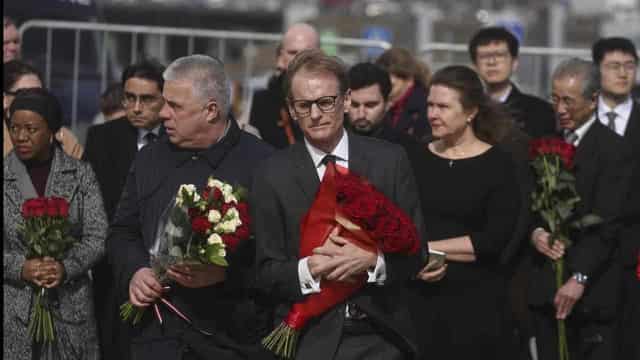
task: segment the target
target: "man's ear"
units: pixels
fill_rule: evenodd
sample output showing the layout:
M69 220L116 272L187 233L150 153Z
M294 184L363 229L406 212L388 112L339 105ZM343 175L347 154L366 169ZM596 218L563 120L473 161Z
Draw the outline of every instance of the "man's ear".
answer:
M208 100L205 106L206 116L206 121L210 123L216 122L214 121L219 118L219 113L221 109L220 108L217 101L215 99L211 99L209 100Z
M512 63L511 72L514 73L517 71L519 65L519 61L517 57L513 59Z
M600 91L598 90L593 93L590 100L591 100L590 109L594 112L597 107L598 100L600 93Z

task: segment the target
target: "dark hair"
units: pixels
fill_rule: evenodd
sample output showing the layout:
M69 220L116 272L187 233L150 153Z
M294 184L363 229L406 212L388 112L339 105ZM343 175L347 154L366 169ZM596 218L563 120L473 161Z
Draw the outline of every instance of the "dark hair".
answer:
M404 79L414 78L414 81L425 87L428 84L431 72L428 66L414 57L409 50L402 48L392 48L387 50L378 57L375 62L389 73Z
M149 80L153 81L157 83L160 91L162 91L164 83L163 73L165 69L164 65L163 65L156 61L151 59L147 59L134 64L129 65L123 72L121 81L123 88L127 80L131 78L140 78Z
M519 49L519 44L518 40L510 31L503 27L487 27L478 31L472 38L469 43L468 49L470 57L473 63L476 63L477 51L478 46L482 46L487 45L493 42L506 42L507 46L512 57L518 57Z
M392 87L388 72L379 66L372 63L358 63L350 68L348 73L350 86L351 90L356 90L374 85L378 85L385 101L387 101Z
M122 104L124 95L123 89L123 85L120 83L113 83L107 87L104 92L100 95L100 99L99 103L102 114L108 115L112 114L120 110L125 110Z
M600 65L606 54L615 51L619 51L626 54L630 55L634 58L637 63L638 57L636 49L633 43L629 39L622 37L609 37L607 38L602 38L595 42L592 48L592 59L595 64Z
M62 108L57 98L50 92L43 88L31 88L27 89L22 89L18 91L9 109L10 119L16 111L22 110L26 110L34 112L38 114L44 119L52 133L56 133L62 126Z
M513 123L505 107L490 98L486 93L481 80L475 71L465 66L454 65L446 67L435 73L431 80L430 86L439 85L452 89L458 92L461 105L463 109L469 110L477 106L478 112L472 123L475 134L479 139L490 144L495 144L500 142L508 133Z
M335 76L338 81L340 94L345 94L349 88L349 82L346 67L338 57L326 55L322 50L316 49L308 49L298 53L290 63L285 74L284 87L286 96L290 98L292 81L295 75L302 70L314 73L329 73Z
M12 25L15 26L16 26L16 22L10 17L6 16L3 16L3 28L5 28Z
M16 82L18 82L21 77L27 75L36 75L42 82L42 78L40 73L37 69L30 65L22 61L18 60L11 60L3 65L3 91L9 91L10 88L14 86Z

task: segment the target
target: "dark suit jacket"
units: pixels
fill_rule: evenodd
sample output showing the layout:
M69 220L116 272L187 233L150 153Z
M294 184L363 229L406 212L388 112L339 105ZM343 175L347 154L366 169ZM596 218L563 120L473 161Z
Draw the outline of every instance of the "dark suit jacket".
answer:
M623 214L624 218L624 226L620 238L620 252L622 263L625 268L632 268L637 262L638 255L640 252L640 185L640 151L640 103L634 101L632 109L624 135L624 139L631 148L634 154L633 159L633 174L629 194L625 201Z
M235 121L231 121L229 132L220 142L200 151L179 148L169 142L168 137L162 137L156 142L141 149L130 169L124 191L108 234L107 253L112 264L116 283L124 302L131 277L142 267L150 267L149 250L154 243L157 229L164 211L174 200L179 184L194 184L199 190L206 184L208 175L249 189L254 169L272 153L271 147L249 134L239 129ZM145 358L157 360L156 354L160 354L162 359L177 359L180 348L171 344L177 338L179 343L187 343L201 355L226 359L234 359L246 353L250 349L240 343L255 343L266 331L268 325L257 320L252 312L255 304L248 298L253 284L254 244L250 239L239 244L237 250L230 255L226 281L209 287L191 289L174 284L166 296L201 329L206 329L214 333L213 337L205 338L173 314L165 313L166 326L162 327L150 314L133 330L137 332L132 341L143 353Z
M617 238L618 222L629 179L629 170L630 152L620 137L596 120L579 144L575 157L576 188L581 200L576 209L579 216L591 213L597 214L604 219L604 223L591 229L569 234L574 243L565 253L566 273L567 278L574 272L580 272L589 276L589 281L582 299L578 303L574 313L590 318L610 319L615 312L619 299L619 262L614 259L617 248ZM530 303L534 305L551 304L556 291L550 260L543 255L536 252L530 294Z
M556 134L556 124L554 112L550 104L542 99L523 93L512 83L512 89L510 94L505 103L510 111L517 126L531 137L536 138Z
M124 117L91 127L88 131L83 160L88 161L95 171L103 197L108 218L112 219L126 180L128 171L138 151L137 146L138 129L134 126Z
M277 302L275 320L277 324L285 317L292 303L303 299L299 284L297 265L299 259L300 221L313 203L320 181L304 143L300 142L285 150L277 153L264 164L256 175L252 191L253 213L257 246L258 282L260 287L275 298ZM418 227L419 234L424 235L423 222L414 178L405 153L399 146L378 140L349 133L349 170L366 178L412 217ZM415 355L416 347L407 306L405 280L416 274L420 263L418 256L413 256L386 254L387 278L384 286L368 285L350 300L360 306L381 328L382 335L397 346L411 358ZM339 344L344 318L344 304L337 306L309 323L299 339L297 359L332 359Z

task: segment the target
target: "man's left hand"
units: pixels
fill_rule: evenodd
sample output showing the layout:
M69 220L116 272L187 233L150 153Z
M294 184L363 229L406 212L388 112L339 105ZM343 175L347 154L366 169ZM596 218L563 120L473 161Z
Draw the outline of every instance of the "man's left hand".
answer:
M190 288L198 288L210 286L225 280L226 276L226 268L217 265L209 264L177 264L170 266L167 270L167 275L181 285Z
M331 244L325 244L324 246L314 249L314 254L322 255L331 257L331 260L327 261L325 266L329 272L324 278L328 280L343 281L352 281L358 276L366 273L370 269L375 268L377 261L377 254L363 249L352 243L346 238L336 235L330 235Z
M554 300L554 305L556 309L556 319L565 319L571 312L576 302L580 300L583 295L585 286L577 282L574 278L570 278L556 293Z

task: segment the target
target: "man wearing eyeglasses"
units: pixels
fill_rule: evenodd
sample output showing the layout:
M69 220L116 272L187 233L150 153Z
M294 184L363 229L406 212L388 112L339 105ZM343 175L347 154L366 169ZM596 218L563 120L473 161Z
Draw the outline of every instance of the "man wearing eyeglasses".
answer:
M634 44L628 39L620 37L610 37L598 40L592 47L592 54L593 60L599 67L601 75L601 91L598 101L597 115L600 122L625 139L631 146L636 154L640 153L640 104L632 99L631 92L636 80L638 61L638 55ZM625 204L625 225L620 234L620 258L623 268L623 286L621 319L623 323L620 327L621 351L619 358L633 358L639 354L632 351L637 351L637 333L629 331L631 322L638 319L631 320L631 314L638 311L638 283L635 274L636 266L640 252L640 226L638 220L638 216L633 209L638 207L634 202L640 197L638 187L634 186L631 190L636 193L630 193ZM640 173L640 163L636 157L635 171Z
M631 154L623 139L596 120L596 107L600 82L598 69L589 61L573 58L559 64L552 75L552 101L559 125L567 142L576 146L574 161L575 188L580 200L574 213L577 219L589 214L595 214L603 219L603 223L584 229L572 229L569 234L572 245L568 247L558 240L550 246L551 231L541 223L531 233L530 237L535 250L530 281L529 302L534 313L538 355L539 359L558 359L557 320L564 319L566 324L568 346L571 358L585 360L630 359L634 357L617 357L615 351L615 344L619 339L615 332L615 326L618 313L620 266L615 257L618 248L617 233L619 217L629 183ZM564 259L566 277L561 287L556 289L551 260Z
M511 113L516 125L531 137L539 137L554 134L556 129L552 107L547 102L539 98L521 92L511 79L519 64L518 58L519 46L518 40L513 34L503 27L486 27L476 33L469 43L469 54L477 72L486 84L488 94L495 100L505 104Z
M123 105L126 113L124 117L91 127L88 131L85 150L83 158L91 164L95 172L103 197L108 220L112 220L125 183L128 171L139 150L149 143L155 141L162 131L159 114L164 103L162 93L164 81L162 77L164 67L157 63L145 60L127 67L122 74L123 93ZM126 338L128 328L119 322L116 303L111 303L110 293L113 281L109 266L105 257L93 269L96 311L103 358L121 358L121 354L127 354L116 342Z
M304 135L304 140L276 153L264 163L255 175L251 195L254 200L252 210L257 246L258 285L276 300L275 321L281 321L293 302L302 301L306 296L322 291L323 282L331 280L349 282L359 276L365 276L368 284L356 293L345 303L337 305L309 323L298 340L296 359L344 360L349 359L413 359L416 355L416 345L408 312L406 282L419 267L417 256L389 255L362 250L348 239L338 236L329 236L324 245L314 250L314 255L299 259L300 225L303 217L310 207L330 161L367 179L412 217L418 228L420 238L424 238L423 221L417 197L417 187L406 154L400 146L369 137L360 136L343 128L345 112L351 102L346 68L337 58L328 56L319 50L307 50L298 54L289 65L285 81L287 104L291 113Z

